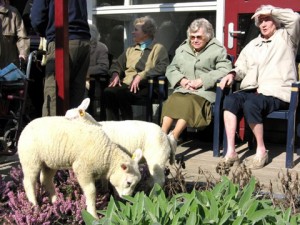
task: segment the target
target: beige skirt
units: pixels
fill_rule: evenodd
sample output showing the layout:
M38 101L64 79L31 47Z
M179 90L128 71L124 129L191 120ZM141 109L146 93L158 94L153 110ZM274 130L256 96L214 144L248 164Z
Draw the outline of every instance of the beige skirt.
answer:
M170 95L163 105L162 114L161 118L163 119L165 115L174 119L182 119L186 121L189 127L198 128L204 128L208 126L211 122L212 118L212 111L210 102L204 98L194 94L186 93L179 93L177 92Z

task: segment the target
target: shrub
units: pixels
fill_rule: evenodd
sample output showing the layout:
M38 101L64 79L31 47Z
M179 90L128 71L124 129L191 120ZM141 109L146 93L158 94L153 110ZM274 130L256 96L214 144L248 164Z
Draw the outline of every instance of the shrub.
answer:
M52 205L43 189L37 184L37 196L40 207L33 207L27 200L22 183L23 174L20 166L12 168L9 175L9 181L5 181L0 174L0 224L6 225L11 224L23 225L28 224L34 225L61 224L135 224L227 224L300 224L299 213L299 183L298 174L293 174L288 171L280 174L281 184L285 197L281 199L276 198L271 188L269 193L262 194L260 185L252 176L252 172L242 166L232 172L232 180L222 176L216 180L209 172L199 169L199 175L205 177L206 182L201 183L185 181L186 174L183 170L184 161L174 166L175 173L168 173L168 168L166 172L168 176L164 189L156 185L152 190L145 190L146 184L145 180L150 176L146 167L141 166L142 181L136 188L136 194L132 197L126 197L126 201L122 200L118 201L107 193L97 193L96 206L101 216L101 220L96 220L85 211L85 199L82 192L72 171L58 171L55 177L56 189L58 200Z
M40 206L33 207L31 203L27 200L22 183L23 178L23 174L20 166L16 167L13 167L10 172L10 181L6 182L0 174L0 224L13 224L22 225L29 224L33 225L62 224L84 224L81 213L85 208L85 199L72 171L58 171L55 177L55 182L58 184L56 190L58 198L54 204L50 203L49 199L39 184L37 190L38 201ZM107 203L107 195L97 195L97 207Z
M99 211L104 217L99 220L95 220L84 210L83 215L84 220L87 225L104 224L133 224L141 224L145 225L150 224L159 224L163 225L176 224L231 224L235 225L242 224L300 224L300 215L292 215L290 207L286 210L280 207L274 207L270 199L264 199L256 190L256 181L252 177L250 181L244 188L240 188L239 185L235 184L226 177L222 177L222 181L214 186L213 190L198 191L194 189L191 193L179 193L168 199L160 186L155 185L148 197L142 192L136 193L134 197L126 196L126 202L120 201L115 201L111 196L107 209Z

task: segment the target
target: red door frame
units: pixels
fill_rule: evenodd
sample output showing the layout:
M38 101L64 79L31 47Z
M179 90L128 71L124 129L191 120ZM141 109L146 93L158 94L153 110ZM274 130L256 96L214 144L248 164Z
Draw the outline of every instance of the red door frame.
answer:
M231 22L235 23L234 24L234 30L237 30L238 19L238 15L240 14L249 13L254 14L255 10L260 6L263 4L264 5L272 5L276 7L285 8L290 8L296 11L300 12L300 4L299 0L263 0L265 1L257 0L225 0L225 15L224 40L224 44L227 48L228 37L228 24ZM233 49L227 49L229 54L236 56L237 54L237 40L235 37L234 40Z
M55 18L56 36L55 41L56 45L55 54L55 70L57 86L58 90L57 91L57 115L64 115L67 110L68 110L69 106L69 55L68 32L68 0L55 0Z

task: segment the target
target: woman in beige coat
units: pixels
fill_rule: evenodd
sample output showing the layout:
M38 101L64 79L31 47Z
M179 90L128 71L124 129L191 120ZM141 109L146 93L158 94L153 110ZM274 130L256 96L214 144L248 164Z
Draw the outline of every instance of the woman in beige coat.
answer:
M268 153L265 146L263 138L263 119L270 113L275 110L288 108L291 92L291 84L297 80L297 73L295 63L295 58L299 43L300 29L300 17L298 13L294 12L290 9L283 9L268 5L263 5L257 9L253 16L256 26L259 27L261 34L249 43L242 51L235 64L235 68L226 76L221 81L220 86L222 89L226 85L230 85L234 79L238 80L242 80L240 87L243 90L227 96L224 101L224 120L227 138L227 151L226 155L222 161L231 166L240 159L235 151L235 133L237 125L237 117L240 113L244 114L246 121L249 125L256 139L257 144L256 153L252 160L248 160L248 167L252 169L258 169L264 167L268 160Z
M175 89L173 94L168 99L163 106L162 119L162 128L164 132L168 133L175 120L176 124L174 130L169 134L175 146L181 133L187 126L197 128L204 128L210 124L212 116L211 105L215 100L216 82L228 73L232 68L231 61L227 59L227 53L224 47L214 36L214 31L212 25L204 18L193 20L187 31L187 39L179 46L171 63L167 68L166 75L171 85L171 87Z

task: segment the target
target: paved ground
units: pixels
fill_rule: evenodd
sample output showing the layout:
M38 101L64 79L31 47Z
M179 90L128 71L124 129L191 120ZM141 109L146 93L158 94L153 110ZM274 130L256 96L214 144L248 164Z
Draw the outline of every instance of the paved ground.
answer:
M186 180L194 182L199 181L204 182L208 179L212 180L216 179L220 179L220 175L216 171L216 166L221 158L217 157L213 157L212 148L212 143L200 141L195 138L181 144L177 149L176 156L178 158L183 158L185 163L186 168L182 171L185 175ZM287 170L285 166L285 146L277 144L267 144L267 148L270 149L270 162L263 169L252 171L252 173L265 187L267 192L272 181L274 191L279 193L281 190L280 180L278 177L279 174L286 174ZM9 179L9 172L12 166L17 166L19 163L17 154L13 156L0 156L0 174L4 175L6 179ZM255 153L250 151L245 143L237 148L240 158L244 159L250 157ZM295 166L287 171L291 172L289 173L300 174L300 157L295 154L294 159ZM237 167L233 167L229 176L232 177L232 172L236 171ZM171 167L171 171L174 171L175 167Z
M0 156L0 174L6 178L4 179L8 179L9 177L9 172L11 169L11 167L14 167L20 164L19 163L18 155L16 154L12 156Z

